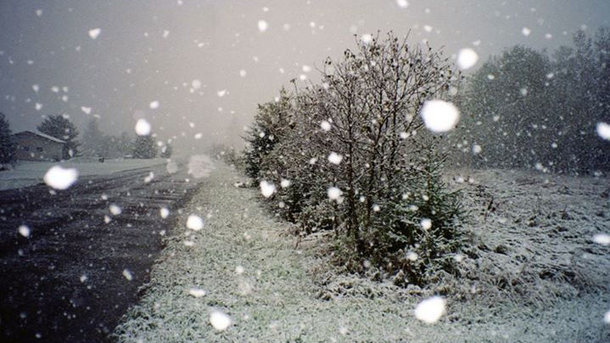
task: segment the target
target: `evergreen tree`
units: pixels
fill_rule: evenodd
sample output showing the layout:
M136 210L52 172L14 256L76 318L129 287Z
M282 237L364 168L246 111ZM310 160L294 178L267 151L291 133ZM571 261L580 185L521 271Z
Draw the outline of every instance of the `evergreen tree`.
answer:
M4 114L0 113L0 164L6 164L10 163L14 160L16 151L16 145L12 139L11 134L9 123L6 119Z
M80 144L75 138L79 135L79 132L75 125L69 120L67 116L57 115L50 115L36 128L41 132L66 142L63 159L68 159L77 155L78 150L77 149Z
M145 159L150 159L156 157L157 151L154 139L149 135L143 136L137 136L136 141L135 139L133 154L134 158Z

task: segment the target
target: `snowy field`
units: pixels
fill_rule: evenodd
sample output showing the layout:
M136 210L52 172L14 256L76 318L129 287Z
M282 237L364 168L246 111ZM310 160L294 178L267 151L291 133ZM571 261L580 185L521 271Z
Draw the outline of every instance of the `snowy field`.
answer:
M296 239L288 234L289 224L276 221L257 204L257 189L236 188L234 183L245 180L227 166L219 165L205 180L201 190L184 210L178 226L168 235L166 248L152 271L150 284L146 286L139 304L131 309L114 332L120 342L323 342L607 342L610 338L610 325L603 321L610 308L609 281L610 247L594 242L595 234L610 232L608 191L609 179L553 176L528 172L480 171L452 175L453 187L463 188L465 203L471 211L470 220L465 229L470 233L472 248L464 251L462 271L468 278L454 279L449 276L430 289L398 288L390 279L380 282L340 273L340 268L328 264L328 243L324 236L309 237L296 247ZM419 302L439 293L447 300L446 314L436 323L428 324L415 318L414 310Z
M88 159L76 159L60 162L19 161L13 170L5 171L0 171L0 190L12 189L30 186L43 182L43 178L46 172L52 167L56 165L60 165L65 168L77 168L79 176L108 175L117 172L153 166L166 163L166 160L161 158L144 160L145 159L112 159L106 160L102 163L96 160Z

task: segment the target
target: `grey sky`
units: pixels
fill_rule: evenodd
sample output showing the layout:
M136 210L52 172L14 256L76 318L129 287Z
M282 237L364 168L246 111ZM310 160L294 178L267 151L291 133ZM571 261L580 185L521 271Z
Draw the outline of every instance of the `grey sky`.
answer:
M585 25L590 34L602 25L609 26L610 0L541 0L537 1L463 0L409 0L407 8L398 7L396 0L368 0L198 1L181 0L97 1L74 0L52 1L0 0L0 111L6 114L14 131L34 128L41 120L41 115L68 113L80 127L93 115L100 115L102 129L108 133L132 132L136 119L146 117L161 138L180 136L181 145L195 143L198 147L209 141L239 142L242 127L248 124L259 103L272 100L282 86L301 74L314 77L315 72L303 73L303 64L315 68L326 56L339 56L344 49L353 46L354 34L392 30L402 34L411 29L413 43L427 38L433 47L443 47L446 55L451 56L461 48L470 47L477 51L482 59L507 47L519 43L538 48L552 49L562 44L569 44L572 33ZM102 33L94 40L89 37L88 31L99 27ZM268 22L268 29L262 33L258 28L259 19ZM193 80L201 80L201 89L191 91ZM160 104L158 109L149 109L149 102L157 100ZM198 142L192 137L200 131L205 138ZM524 26L532 31L527 37L522 32ZM80 107L91 107L91 114L86 114ZM36 93L32 85L40 86ZM59 86L57 94L51 89Z

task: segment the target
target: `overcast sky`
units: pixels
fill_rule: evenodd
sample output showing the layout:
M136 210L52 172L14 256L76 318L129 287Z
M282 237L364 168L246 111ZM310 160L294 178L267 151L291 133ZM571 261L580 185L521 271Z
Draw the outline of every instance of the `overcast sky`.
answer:
M320 0L236 1L156 0L124 1L64 0L58 1L0 0L0 112L6 113L14 132L35 128L43 115L67 113L81 128L92 116L99 116L102 130L118 135L123 131L133 133L135 121L140 118L149 119L160 138L179 136L179 145L217 141L236 143L255 112L257 104L272 100L282 86L289 86L289 80L303 74L314 79L315 69L326 56L337 57L344 49L353 47L355 34L392 30L402 35L410 29L413 43L427 39L434 48L441 48L448 57L465 47L473 48L483 60L514 44L523 44L540 49L551 49L570 43L572 33L581 28L592 34L599 26L609 26L610 1L606 0L407 0ZM98 28L100 34L93 40L89 31ZM258 29L261 19L267 24L266 30ZM314 67L312 72L304 73L303 65ZM152 101L159 101L158 109L149 108ZM198 133L203 133L202 141L192 138Z

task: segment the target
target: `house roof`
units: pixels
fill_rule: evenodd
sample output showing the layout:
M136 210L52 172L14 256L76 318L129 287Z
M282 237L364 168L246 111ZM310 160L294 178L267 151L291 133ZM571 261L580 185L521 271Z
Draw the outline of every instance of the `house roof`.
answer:
M55 137L42 133L38 131L33 131L27 130L25 131L19 132L14 134L14 135L18 135L22 134L27 133L39 136L55 142L62 143L67 143L63 140L61 140Z

